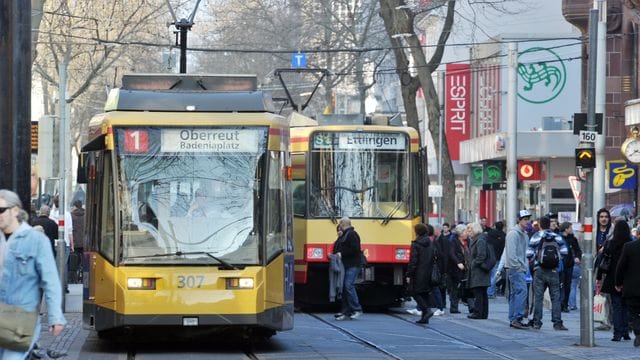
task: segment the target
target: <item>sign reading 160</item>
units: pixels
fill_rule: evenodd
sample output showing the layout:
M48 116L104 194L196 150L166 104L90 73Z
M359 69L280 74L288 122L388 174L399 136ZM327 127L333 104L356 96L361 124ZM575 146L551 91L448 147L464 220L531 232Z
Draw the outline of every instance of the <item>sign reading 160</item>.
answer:
M193 275L186 276L182 275L178 275L178 288L199 288L203 285L204 276L200 275L192 276Z

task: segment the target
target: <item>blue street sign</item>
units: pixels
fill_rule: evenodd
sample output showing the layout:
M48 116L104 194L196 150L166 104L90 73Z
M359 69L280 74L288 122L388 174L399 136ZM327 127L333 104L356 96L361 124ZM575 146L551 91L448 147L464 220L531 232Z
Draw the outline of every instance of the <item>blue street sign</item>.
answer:
M306 53L301 53L300 52L292 54L291 64L291 68L305 68L307 64L306 55Z

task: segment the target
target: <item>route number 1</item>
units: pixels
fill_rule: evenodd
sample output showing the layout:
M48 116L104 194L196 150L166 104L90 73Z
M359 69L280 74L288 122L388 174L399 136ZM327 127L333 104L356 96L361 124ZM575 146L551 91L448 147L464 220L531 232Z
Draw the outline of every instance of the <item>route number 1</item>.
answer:
M126 129L124 132L124 147L126 152L133 153L144 153L148 152L149 141L148 140L148 132L145 130L140 130Z
M596 131L589 131L581 130L579 134L580 140L580 142L593 143L597 142L596 141L597 133Z

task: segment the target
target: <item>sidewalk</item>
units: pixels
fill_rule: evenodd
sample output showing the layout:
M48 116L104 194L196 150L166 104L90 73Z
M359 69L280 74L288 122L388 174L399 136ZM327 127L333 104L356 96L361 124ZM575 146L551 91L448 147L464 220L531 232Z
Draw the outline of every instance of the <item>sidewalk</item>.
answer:
M70 360L75 359L79 359L79 352L82 344L90 331L83 329L82 318L82 284L69 284L69 292L65 298L65 319L68 321L61 335L56 337L51 334L48 330L49 325L46 314L41 316L42 330L38 344L41 350L39 353L44 354L49 350L52 354L57 353L61 356L67 355L63 358ZM76 346L72 346L76 341L80 342ZM46 354L43 358L47 358Z
M551 310L544 308L542 321L544 326L539 330L530 329L524 330L514 329L509 326L507 298L502 297L489 300L489 320L475 320L467 319L468 312L466 306L460 305L461 314L449 314L447 309L445 315L432 318L428 326L451 335L464 338L499 352L503 351L515 358L519 359L532 358L524 352L515 355L506 349L512 349L512 342L523 344L522 348L532 347L547 353L552 357L559 357L569 359L640 359L640 348L633 347L633 340L635 336L631 334L632 341L611 342L613 335L612 331L594 331L595 347L591 348L580 346L580 310L573 310L569 313L562 313L562 321L569 331L554 331L551 319ZM406 309L415 308L415 303L410 302L395 310L406 313Z

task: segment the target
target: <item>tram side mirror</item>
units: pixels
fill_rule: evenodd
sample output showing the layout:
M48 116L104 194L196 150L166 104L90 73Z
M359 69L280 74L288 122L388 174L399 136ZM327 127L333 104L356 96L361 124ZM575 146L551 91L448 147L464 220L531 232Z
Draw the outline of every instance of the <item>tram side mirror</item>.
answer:
M76 178L77 176L77 183L82 184L86 184L88 181L87 171L88 167L88 153L86 152L82 152L78 154L78 160L77 165L78 163Z

